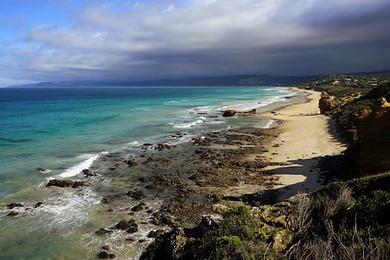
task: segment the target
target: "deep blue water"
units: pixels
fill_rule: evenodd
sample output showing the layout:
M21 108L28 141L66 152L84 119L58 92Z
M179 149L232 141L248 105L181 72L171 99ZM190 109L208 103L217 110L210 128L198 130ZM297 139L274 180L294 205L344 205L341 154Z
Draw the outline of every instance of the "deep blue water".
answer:
M232 108L244 110L269 103L279 97L287 94L286 90L269 87L138 87L123 88L8 88L0 89L0 197L19 191L32 185L37 185L49 176L61 174L70 175L83 166L88 166L102 151L113 151L126 148L139 143L155 141L177 132L186 133L190 136L202 131L224 129L230 123L221 117L213 117L208 115L219 115L219 110ZM80 167L68 168L83 162ZM42 169L48 170L42 173Z

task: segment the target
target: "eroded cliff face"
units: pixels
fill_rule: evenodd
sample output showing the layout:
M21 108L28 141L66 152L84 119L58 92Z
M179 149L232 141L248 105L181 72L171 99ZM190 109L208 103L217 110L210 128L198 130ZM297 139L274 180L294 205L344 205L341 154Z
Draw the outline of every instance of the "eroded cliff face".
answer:
M385 83L373 89L367 94L358 98L348 100L348 98L338 99L323 93L319 102L321 113L332 114L342 129L349 134L351 144L346 153L346 158L351 160L353 166L351 172L355 177L365 175L370 175L390 170L390 83Z
M319 101L319 107L321 114L328 112L340 107L342 103L340 100L334 97L327 94L328 93L323 92L321 95L321 99Z
M368 115L366 115L359 120L357 125L358 151L357 164L359 171L363 174L371 174L390 170L390 103L383 97L381 97L374 106L372 112Z

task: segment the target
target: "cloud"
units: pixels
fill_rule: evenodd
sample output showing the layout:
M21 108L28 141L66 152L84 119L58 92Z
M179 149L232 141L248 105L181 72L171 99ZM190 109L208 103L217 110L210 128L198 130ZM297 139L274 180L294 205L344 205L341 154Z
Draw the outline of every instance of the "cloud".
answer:
M123 4L121 8L109 3L88 6L77 16L72 26L60 27L49 25L37 27L31 30L26 38L26 47L13 49L12 53L17 56L24 75L37 80L118 78L127 79L220 75L248 73L296 74L324 73L328 72L379 69L387 67L390 50L390 38L387 33L390 23L389 11L390 3L386 0L299 0L295 1L279 0L188 0L179 2L170 1L152 1L141 3Z

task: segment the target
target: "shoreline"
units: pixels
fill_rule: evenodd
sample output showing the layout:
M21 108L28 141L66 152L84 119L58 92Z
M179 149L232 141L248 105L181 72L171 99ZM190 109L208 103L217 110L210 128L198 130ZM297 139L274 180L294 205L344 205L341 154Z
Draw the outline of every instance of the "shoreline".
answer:
M203 215L220 213L225 206L266 202L281 198L279 194L272 194L272 199L264 192L276 190L299 184L298 174L288 175L273 171L295 166L286 159L291 144L296 145L293 137L279 140L286 132L296 131L292 122L298 119L308 119L304 116L292 115L309 104L314 107L315 98L307 103L306 91L285 101L279 101L258 109L255 115L238 116L246 125L228 130L200 134L191 141L174 145L141 145L144 152L140 157L131 158L123 153L114 153L103 155L90 167L93 172L97 171L97 176L75 176L75 178L85 180L87 187L102 195L101 201L93 211L88 226L83 231L91 235L96 244L90 250L90 258L103 246L109 244L112 251L119 257L139 257L144 248L154 240L151 231L159 232L175 226L193 227L201 220ZM132 234L121 233L115 230L116 223L130 218L135 221L138 229ZM255 126L265 117L269 118L277 122L277 126L269 129L262 129ZM95 232L102 229L109 230L107 234L95 236ZM313 131L323 130L325 124L320 124ZM276 148L280 149L280 158L274 154ZM84 191L82 186L73 192L78 193ZM320 116L320 121L324 123L324 116ZM309 167L302 176L308 175ZM134 164L129 164L130 160L135 160ZM297 156L296 160L305 159ZM279 142L284 143L274 147ZM282 197L289 193L284 193Z
M282 191L281 198L285 199L299 192L312 192L322 187L325 180L322 174L324 173L320 165L321 158L329 156L336 156L341 154L347 149L347 144L342 142L336 136L336 130L329 117L321 114L318 106L321 93L313 91L294 89L298 92L307 93L306 101L299 104L293 104L274 111L263 113L268 117L282 122L280 126L282 133L268 147L270 151L263 155L267 161L274 162L281 162L287 165L279 167L270 166L263 170L279 178L280 184L274 188Z

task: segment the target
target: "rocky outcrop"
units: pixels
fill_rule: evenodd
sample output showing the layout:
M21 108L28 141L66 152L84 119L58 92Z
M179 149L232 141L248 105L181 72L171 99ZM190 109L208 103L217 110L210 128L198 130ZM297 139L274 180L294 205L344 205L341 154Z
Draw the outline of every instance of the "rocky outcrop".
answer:
M327 94L328 93L323 92L321 95L321 99L319 101L319 107L321 114L323 114L330 111L340 107L342 103L340 100L334 97Z
M233 117L237 112L234 110L225 110L223 113L223 117Z
M66 180L52 179L54 180L49 180L49 181L46 186L47 187L56 187L65 188L69 187L76 188L84 186L86 184L82 181L78 181Z
M20 207L21 207L25 206L21 203L11 203L7 205L7 206L8 209L12 209Z
M100 259L114 259L116 256L115 255L110 253L105 250L102 250L102 251L98 253L97 257Z
M138 231L138 226L133 218L129 220L122 220L117 224L116 224L115 228L121 230L125 230L129 233L134 233Z
M377 100L375 105L373 106L372 111L369 115L362 118L358 123L357 129L358 143L358 155L357 162L359 171L364 174L372 174L387 170L390 170L390 105L386 98L382 97Z
M138 165L138 162L136 160L132 159L129 159L124 161L129 167L132 167Z
M225 110L223 113L223 117L231 117L237 114L240 115L244 115L242 116L248 115L252 115L257 113L256 109L252 109L248 111L242 111L244 112L233 110Z
M140 258L141 260L164 259L183 259L183 255L184 248L187 242L187 238L183 229L179 228L173 230L158 237L153 244L150 245L145 251Z

